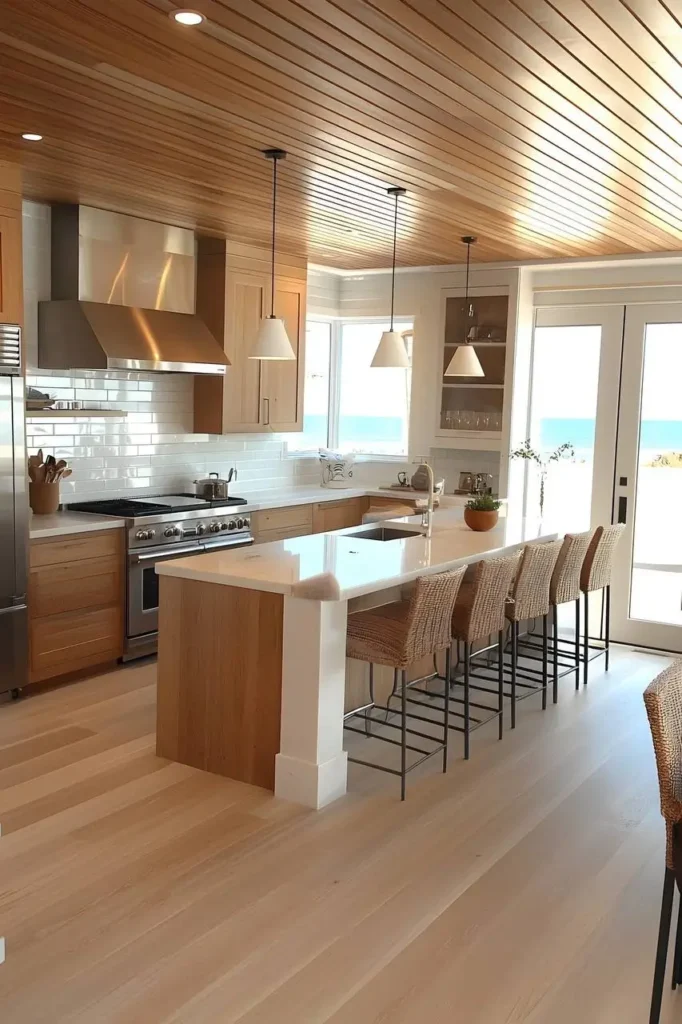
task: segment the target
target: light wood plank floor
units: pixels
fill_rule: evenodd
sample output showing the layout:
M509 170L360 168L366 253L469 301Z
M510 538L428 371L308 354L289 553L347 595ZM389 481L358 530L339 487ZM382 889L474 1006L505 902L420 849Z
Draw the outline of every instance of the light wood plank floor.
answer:
M0 707L0 932L7 940L7 961L0 969L0 1019L7 1024L421 1024L643 1024L647 1015L663 866L663 838L650 740L641 695L646 683L667 663L662 658L618 652L607 677L595 666L589 687L575 695L570 678L563 681L559 706L542 713L536 697L521 705L518 728L498 744L494 724L474 735L471 762L463 763L459 738L454 741L448 776L439 774L436 758L409 781L407 803L398 802L399 780L351 765L349 797L318 815L280 802L266 793L154 757L154 665L133 666ZM665 1022L682 1019L682 995L666 994Z

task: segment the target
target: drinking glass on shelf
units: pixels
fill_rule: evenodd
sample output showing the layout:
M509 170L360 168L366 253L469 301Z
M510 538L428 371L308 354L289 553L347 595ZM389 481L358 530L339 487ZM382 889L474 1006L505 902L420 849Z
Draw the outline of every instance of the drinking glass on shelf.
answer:
M491 416L490 412L482 412L479 416L479 429L485 431L490 430Z

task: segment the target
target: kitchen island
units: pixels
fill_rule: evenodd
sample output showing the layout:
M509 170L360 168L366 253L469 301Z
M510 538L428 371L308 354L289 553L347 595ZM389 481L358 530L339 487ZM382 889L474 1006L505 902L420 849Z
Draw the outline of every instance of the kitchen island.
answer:
M528 541L555 537L527 521L502 517L494 530L475 534L464 524L461 509L435 512L431 538L421 535L418 516L382 524L406 535L388 540L371 539L381 524L263 544L253 548L218 551L161 563L158 678L157 755L274 790L277 796L315 808L321 808L346 793L347 758L343 746L343 721L346 680L346 624L348 612L369 599L374 605L399 599L401 589L420 576L511 553Z

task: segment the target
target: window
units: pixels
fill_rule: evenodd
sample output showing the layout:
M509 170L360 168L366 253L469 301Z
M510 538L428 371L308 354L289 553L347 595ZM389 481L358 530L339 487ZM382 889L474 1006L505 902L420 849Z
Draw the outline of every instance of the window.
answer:
M330 321L309 319L307 323L303 432L288 438L288 449L291 453L312 452L324 447L360 454L398 457L407 455L411 382L411 371L397 368L372 368L370 364L382 333L390 328L388 322L345 320ZM412 321L401 320L394 323L396 331L412 330ZM412 341L410 336L405 342L411 355Z

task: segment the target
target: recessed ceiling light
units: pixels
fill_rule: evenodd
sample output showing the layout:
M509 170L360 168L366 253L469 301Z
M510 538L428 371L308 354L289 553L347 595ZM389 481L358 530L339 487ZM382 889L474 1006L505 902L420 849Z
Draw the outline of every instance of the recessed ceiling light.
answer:
M22 133L21 137L25 140L30 141L40 141L44 138L42 135L35 133Z
M170 12L170 17L177 22L185 26L196 26L202 23L205 19L204 15L197 11L188 9L183 9Z

